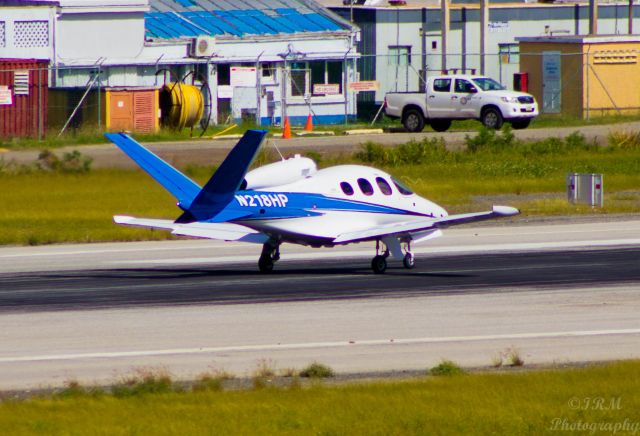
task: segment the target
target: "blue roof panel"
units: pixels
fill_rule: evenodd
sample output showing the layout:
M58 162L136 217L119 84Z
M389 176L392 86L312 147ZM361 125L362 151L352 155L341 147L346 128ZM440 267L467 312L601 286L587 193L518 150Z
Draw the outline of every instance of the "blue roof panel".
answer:
M151 12L145 13L145 35L151 38L167 38L194 37L202 35L231 35L235 36L289 34L303 32L316 32L337 31L345 29L339 22L332 20L330 16L312 10L303 2L296 0L284 0L254 3L247 0L233 2L225 0L171 0L172 6L168 6L169 0L150 0ZM273 7L277 5L290 7Z

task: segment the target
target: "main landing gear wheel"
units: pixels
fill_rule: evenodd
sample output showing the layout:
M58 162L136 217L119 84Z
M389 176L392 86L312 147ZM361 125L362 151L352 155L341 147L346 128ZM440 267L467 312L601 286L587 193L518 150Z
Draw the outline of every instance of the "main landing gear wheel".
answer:
M261 273L271 273L274 267L274 263L280 259L279 245L273 245L266 242L263 246L262 252L258 262L258 266Z
M381 274L385 272L387 267L387 264L385 256L381 255L376 255L372 260L371 265L373 272L377 274Z
M409 252L407 252L404 257L403 260L403 264L406 269L413 269L415 266L415 259L413 253Z

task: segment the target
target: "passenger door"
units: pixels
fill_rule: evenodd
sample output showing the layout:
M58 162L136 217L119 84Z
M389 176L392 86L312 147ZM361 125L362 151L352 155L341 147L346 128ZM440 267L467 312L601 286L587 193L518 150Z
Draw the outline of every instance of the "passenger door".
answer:
M453 95L452 91L453 79L449 77L439 77L433 79L428 86L427 99L427 114L428 118L448 119L449 118L455 117L455 108L452 99Z
M454 117L467 119L470 118L477 118L479 115L478 102L479 104L478 89L471 81L464 79L456 78L452 99L452 105L454 108L455 113Z

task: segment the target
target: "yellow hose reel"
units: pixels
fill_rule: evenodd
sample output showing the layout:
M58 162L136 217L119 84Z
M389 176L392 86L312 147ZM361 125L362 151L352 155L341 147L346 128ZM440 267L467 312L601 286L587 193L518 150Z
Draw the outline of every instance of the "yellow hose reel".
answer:
M176 129L191 128L201 119L204 111L204 98L199 88L195 86L177 82L175 83L169 83L163 86L160 99L162 114L162 123Z

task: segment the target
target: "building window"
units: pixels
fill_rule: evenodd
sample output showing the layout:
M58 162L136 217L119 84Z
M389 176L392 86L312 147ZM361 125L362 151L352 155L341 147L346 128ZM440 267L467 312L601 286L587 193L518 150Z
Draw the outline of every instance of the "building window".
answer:
M49 25L48 21L14 21L14 46L20 48L49 47Z
M271 79L275 78L275 74L276 68L275 64L271 62L263 62L265 63L261 63L261 67L262 77Z
M6 46L6 42L5 31L6 24L4 21L0 21L0 47L4 47Z
M500 62L503 64L519 64L519 44L515 43L503 43L499 44L499 48Z
M311 61L309 62L295 62L291 63L290 72L291 81L290 96L304 96L310 94L314 96L335 95L342 94L342 87L343 61Z
M408 66L411 62L410 56L411 54L411 46L389 46L388 51L388 65L395 66L395 65L402 66Z
M230 85L230 65L228 64L220 64L218 65L217 66L217 74L218 78L217 83L219 85Z
M306 62L294 62L290 64L290 95L296 97L304 97L308 92L308 80L309 73Z
M342 61L316 61L308 63L311 71L311 76L312 86L311 90L313 96L342 94L342 83L343 79L342 75L343 71L343 65Z
M352 196L354 193L354 191L351 185L347 182L341 182L340 185L341 188L345 195Z

